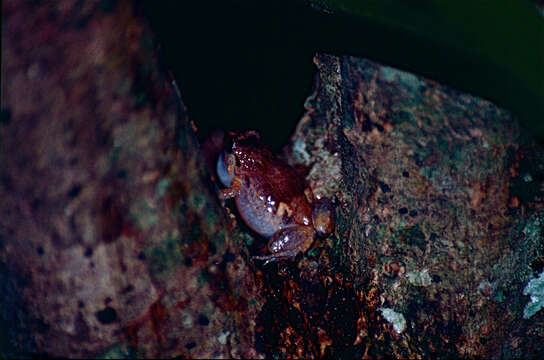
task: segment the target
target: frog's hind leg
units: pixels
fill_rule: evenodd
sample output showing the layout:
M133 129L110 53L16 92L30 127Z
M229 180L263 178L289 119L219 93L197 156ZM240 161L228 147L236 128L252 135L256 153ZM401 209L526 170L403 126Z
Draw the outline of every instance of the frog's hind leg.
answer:
M304 252L312 245L314 238L314 231L310 226L296 225L292 225L278 231L273 235L268 244L268 249L271 255L257 256L252 257L259 260L266 260L266 262L277 260L279 258L287 258L294 259L299 252Z

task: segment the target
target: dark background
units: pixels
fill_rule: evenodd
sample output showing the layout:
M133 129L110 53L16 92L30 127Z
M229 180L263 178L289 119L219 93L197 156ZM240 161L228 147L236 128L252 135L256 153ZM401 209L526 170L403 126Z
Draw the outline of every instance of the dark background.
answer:
M314 29L308 25L316 22L317 13L300 2L275 1L266 4L229 1L220 2L152 1L142 1L142 7L159 39L163 60L175 75L190 117L198 126L198 135L201 141L215 128L230 129L256 129L260 131L264 141L276 152L285 144L304 111L303 104L312 91L315 69L312 59L318 47L313 35Z
M266 2L235 0L211 1L162 1L140 0L140 10L148 19L161 45L161 57L175 75L190 117L199 127L198 135L201 142L213 128L230 129L259 129L265 143L277 152L287 141L304 111L304 100L311 94L316 69L311 59L317 51L338 55L347 54L366 58L434 79L458 89L486 98L512 111L523 125L544 139L544 125L540 122L544 109L540 97L524 85L522 81L504 69L505 59L491 59L484 56L478 47L470 46L462 41L452 42L450 34L462 34L471 25L460 23L445 34L436 34L432 31L414 32L404 31L401 24L392 24L370 17L366 19L340 12L333 13L311 7L307 2L300 0L278 0ZM489 3L489 16L483 3L472 8L454 8L461 13L451 17L470 15L467 20L481 18L481 32L489 28L490 41L501 41L504 32L513 31L521 25L515 21L525 18L526 13L508 16L511 9L503 2L496 5ZM384 3L393 6L400 20L406 24L437 20L432 12L434 8L426 0L419 0L407 4L391 1ZM522 39L530 46L538 42L539 34L519 32L530 37ZM507 50L511 45L506 37L503 46ZM538 78L541 67L532 70ZM520 58L518 66L523 67L524 58ZM503 20L493 21L494 14ZM500 22L510 18L515 19L507 23ZM520 5L516 10L526 9Z

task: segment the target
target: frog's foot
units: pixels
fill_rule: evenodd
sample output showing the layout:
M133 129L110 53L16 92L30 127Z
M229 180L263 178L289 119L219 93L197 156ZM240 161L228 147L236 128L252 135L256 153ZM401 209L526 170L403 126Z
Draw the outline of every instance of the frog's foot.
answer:
M273 255L264 255L262 256L252 256L253 259L258 260L264 260L263 266L271 262L277 261L279 259Z
M335 224L335 210L333 204L331 200L327 198L321 198L314 203L314 207L312 213L312 219L313 225L318 235L323 237L327 236L333 232Z
M228 199L233 198L239 195L242 187L242 183L238 177L234 177L232 181L232 183L231 187L224 189L219 189L218 191L218 195L221 200L225 200Z
M285 251L268 255L262 255L252 256L253 259L259 260L263 260L265 261L263 265L265 265L271 262L277 261L282 259L286 259L293 260L300 251L291 250L287 250Z
M307 200L310 204L313 204L316 200L316 199L311 188L307 187L304 191L304 194Z
M278 206L277 213L277 215L281 217L282 216L286 215L290 217L293 212L293 211L290 206L283 202L280 202Z

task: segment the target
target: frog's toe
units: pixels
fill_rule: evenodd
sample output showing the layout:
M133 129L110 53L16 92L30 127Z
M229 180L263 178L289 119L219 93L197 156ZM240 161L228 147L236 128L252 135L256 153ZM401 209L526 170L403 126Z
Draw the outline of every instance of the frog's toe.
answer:
M253 259L258 260L262 260L264 261L263 266L271 262L277 261L278 259L279 258L272 255L264 255L262 256L252 256Z
M289 251L283 251L285 252L275 253L270 255L266 255L252 256L253 259L259 260L263 260L265 261L263 265L265 265L271 262L282 260L294 260L299 252Z

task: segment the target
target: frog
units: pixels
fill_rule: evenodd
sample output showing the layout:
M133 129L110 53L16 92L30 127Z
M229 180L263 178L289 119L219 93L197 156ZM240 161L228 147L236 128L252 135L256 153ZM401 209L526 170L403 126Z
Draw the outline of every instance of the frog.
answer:
M264 145L258 132L254 130L229 132L230 142L218 156L216 171L220 182L226 187L218 190L219 198L223 200L234 199L240 217L248 227L261 236L268 240L267 247L269 254L252 256L255 259L262 260L266 263L280 259L293 259L300 253L305 253L312 245L316 236L325 237L333 232L335 223L334 207L332 201L327 197L316 198L305 179L297 170L275 155Z

